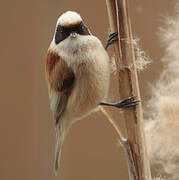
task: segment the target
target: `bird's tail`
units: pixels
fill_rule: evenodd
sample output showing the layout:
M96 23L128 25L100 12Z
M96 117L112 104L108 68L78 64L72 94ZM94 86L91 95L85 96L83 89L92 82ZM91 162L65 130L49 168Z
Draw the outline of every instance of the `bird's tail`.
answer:
M62 132L61 134L61 129L58 124L56 127L56 141L55 156L54 165L55 169L55 173L57 176L57 171L60 163L61 153L63 141Z

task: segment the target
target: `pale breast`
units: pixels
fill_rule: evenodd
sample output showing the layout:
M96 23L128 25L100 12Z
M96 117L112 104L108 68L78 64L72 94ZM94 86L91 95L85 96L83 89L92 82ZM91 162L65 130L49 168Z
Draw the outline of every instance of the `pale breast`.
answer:
M64 42L60 43L57 49L61 58L66 60L69 67L73 69L75 76L75 81L70 95L68 101L64 116L71 121L80 119L88 114L96 108L100 102L104 100L107 95L109 83L109 78L110 74L109 69L109 58L100 41L96 37L92 36L79 36L76 40L72 40L68 37Z
M73 117L79 118L89 113L97 107L99 103L105 99L107 95L109 83L109 70L108 57L104 55L103 57L99 58L99 57L89 63L81 63L75 66L74 69L76 71L75 76L75 82L74 87L69 99L67 107L67 111L69 108L69 114Z

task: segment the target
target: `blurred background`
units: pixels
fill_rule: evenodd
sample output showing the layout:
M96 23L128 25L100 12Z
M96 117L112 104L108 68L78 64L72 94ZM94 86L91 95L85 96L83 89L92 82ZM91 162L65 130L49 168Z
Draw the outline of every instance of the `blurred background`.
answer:
M1 29L0 60L0 80L1 84L0 107L1 124L0 129L0 180L54 180L58 179L65 180L97 180L101 179L106 180L120 179L127 180L128 176L124 154L121 148L116 145L117 139L117 135L110 124L102 114L97 113L74 125L67 138L62 153L62 165L56 178L53 171L53 166L55 139L54 122L50 111L47 90L44 75L45 58L46 52L54 33L56 21L59 15L65 11L72 10L79 12L90 29L92 33L105 43L108 35L109 29L105 0L93 0L89 1L77 0L33 0L29 1L17 0L12 1L8 0L1 2L0 11ZM132 20L132 26L134 37L140 38L140 45L147 55L153 59L153 63L144 71L139 73L139 77L142 97L144 104L149 99L150 95L148 83L152 83L159 75L163 65L159 61L163 55L163 51L157 33L159 28L163 23L163 17L173 13L174 1L164 0L152 0L148 1L132 0L130 3L130 12ZM114 99L114 94L110 99Z

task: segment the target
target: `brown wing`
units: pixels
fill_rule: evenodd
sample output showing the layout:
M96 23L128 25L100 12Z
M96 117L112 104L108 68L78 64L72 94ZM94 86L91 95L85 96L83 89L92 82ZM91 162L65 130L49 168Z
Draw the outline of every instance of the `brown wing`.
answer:
M56 53L52 51L48 50L47 54L46 63L46 77L48 82L49 94L51 108L53 112L56 123L57 124L62 116L63 113L65 109L68 99L70 93L73 86L73 85L75 78L74 74L71 68L69 68L65 61L60 58L57 53Z

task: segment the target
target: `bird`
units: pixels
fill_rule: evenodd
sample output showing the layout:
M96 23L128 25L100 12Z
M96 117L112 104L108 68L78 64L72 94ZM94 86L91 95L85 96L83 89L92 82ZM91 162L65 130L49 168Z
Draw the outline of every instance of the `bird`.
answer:
M63 145L70 128L73 124L87 116L94 111L100 106L113 106L119 108L124 108L134 106L136 105L137 101L132 97L127 98L117 103L111 103L103 102L106 100L108 93L110 78L110 60L107 52L99 39L95 36L93 36L81 17L77 12L72 11L68 11L59 16L57 21L53 38L47 51L46 60L45 71L48 90L50 105L51 110L53 114L55 122L56 138L56 142L54 166L56 173L60 165L60 159Z

